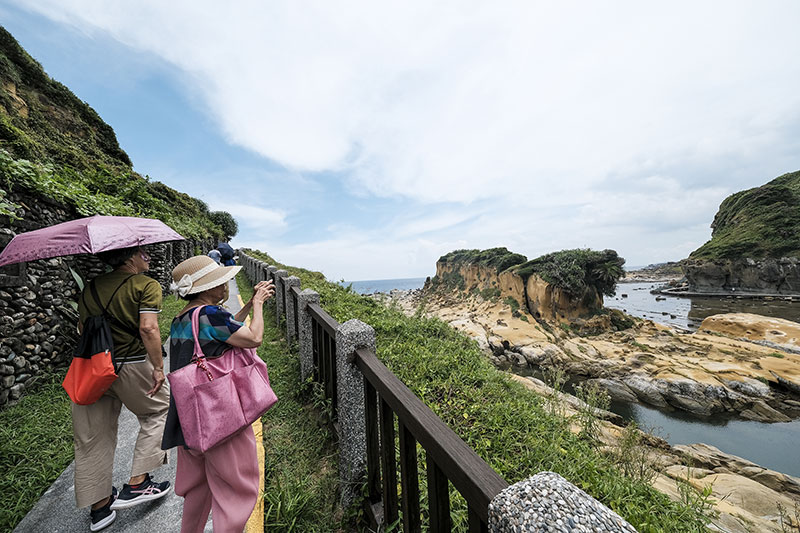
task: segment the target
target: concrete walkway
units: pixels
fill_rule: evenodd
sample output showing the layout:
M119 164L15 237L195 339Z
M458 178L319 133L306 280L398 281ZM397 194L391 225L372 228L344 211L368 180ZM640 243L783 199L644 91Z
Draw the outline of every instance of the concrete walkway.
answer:
M90 531L89 509L77 509L75 505L74 484L74 461L45 493L34 507L16 527L13 533L84 533ZM117 511L116 521L103 531L119 533L179 533L183 508L183 499L172 492L174 484L176 463L176 448L169 451L169 463L151 473L155 481L169 480L171 484L170 494L159 500L128 509ZM119 420L118 441L113 470L113 484L119 491L129 479L134 446L139 427L136 417L123 406ZM242 306L235 280L231 280L229 284L230 296L226 303L228 310L235 314ZM212 533L210 518L204 531Z

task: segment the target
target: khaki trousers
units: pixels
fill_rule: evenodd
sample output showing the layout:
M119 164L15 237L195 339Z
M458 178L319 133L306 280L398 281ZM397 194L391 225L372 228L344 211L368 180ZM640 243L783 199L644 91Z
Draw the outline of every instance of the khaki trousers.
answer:
M149 359L143 362L123 365L115 381L107 392L96 402L90 405L72 404L75 460L75 475L74 479L77 508L87 507L111 495L114 454L117 442L118 418L123 404L138 417L140 428L134 450L131 477L145 474L167 463L167 452L160 449L169 403L168 381L152 398L146 394L153 384L153 366Z

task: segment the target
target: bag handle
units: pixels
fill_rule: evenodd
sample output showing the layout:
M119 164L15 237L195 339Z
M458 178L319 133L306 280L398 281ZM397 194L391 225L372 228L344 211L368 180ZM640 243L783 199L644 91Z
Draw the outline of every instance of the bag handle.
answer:
M194 345L193 358L199 358L206 357L202 350L198 337L199 333L199 315L200 311L204 306L199 306L192 311L191 322Z
M199 306L192 311L191 318L192 331L194 343L194 347L193 356L191 362L194 362L199 368L203 370L210 381L213 381L213 376L204 363L205 356L200 345L198 336L199 330L199 315L200 311L204 306Z

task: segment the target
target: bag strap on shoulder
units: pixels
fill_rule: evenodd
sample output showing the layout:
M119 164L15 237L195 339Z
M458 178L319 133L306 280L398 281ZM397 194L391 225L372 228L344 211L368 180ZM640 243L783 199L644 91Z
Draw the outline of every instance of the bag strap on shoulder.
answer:
M200 311L206 306L199 306L191 312L191 321L194 344L193 356L193 360L198 359L205 357L205 355L199 342L199 317Z
M132 274L124 279L114 291L105 306L101 303L94 279L90 282L89 286L92 296L98 307L102 310L102 314L111 322L114 327L136 338L139 338L139 331L125 324L107 311L116 294L135 274Z

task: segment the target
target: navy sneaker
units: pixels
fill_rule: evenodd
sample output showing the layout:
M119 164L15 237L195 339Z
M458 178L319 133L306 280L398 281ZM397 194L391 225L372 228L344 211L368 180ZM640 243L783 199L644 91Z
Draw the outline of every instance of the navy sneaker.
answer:
M116 512L112 508L113 505L117 496L117 492L116 488L112 487L112 493L110 498L106 505L96 510L90 510L90 515L91 521L90 530L93 532L103 529L112 524L116 518Z
M116 510L129 508L147 502L159 499L168 494L170 487L170 483L166 481L158 483L152 481L150 474L147 474L145 481L137 485L132 485L124 484L121 492L110 508Z

